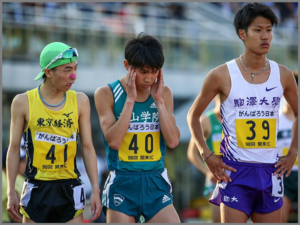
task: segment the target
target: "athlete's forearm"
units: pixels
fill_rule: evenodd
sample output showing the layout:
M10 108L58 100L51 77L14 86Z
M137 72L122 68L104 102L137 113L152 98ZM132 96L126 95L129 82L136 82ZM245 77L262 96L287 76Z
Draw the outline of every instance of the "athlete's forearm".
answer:
M195 115L194 116L192 111L190 111L187 118L188 124L189 127L192 135L199 150L201 157L204 159L210 155L211 153L206 143L204 138L201 124L199 120L199 116Z
M209 172L210 172L208 168L206 167L204 163L200 157L197 146L196 145L194 142L195 141L191 141L188 148L188 153L187 155L190 162L200 171L205 175Z
M173 148L175 148L179 143L180 132L177 126L174 118L173 115L170 115L166 108L165 104L163 99L159 102L155 102L159 114L159 118L161 130L162 133L166 143L168 147Z
M92 148L88 149L83 149L83 157L85 168L87 172L91 185L93 190L101 192L100 191L100 190L98 182L97 163L95 150Z
M290 149L288 153L288 154L297 155L298 155L298 117L295 117L295 118L292 128L292 135Z
M10 146L8 151L7 154L6 164L7 182L7 193L8 197L11 193L15 193L15 184L19 166L20 157L19 148L15 148L11 146Z

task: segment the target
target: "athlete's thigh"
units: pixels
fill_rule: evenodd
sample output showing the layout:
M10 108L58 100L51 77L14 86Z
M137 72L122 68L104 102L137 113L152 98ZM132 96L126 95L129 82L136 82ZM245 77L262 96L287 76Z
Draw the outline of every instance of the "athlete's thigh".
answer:
M147 223L180 223L180 220L178 215L173 205L174 204L170 204L159 211L155 216L150 219Z
M254 211L251 215L251 219L253 223L281 223L282 221L282 208L281 208L277 210L269 213L264 214L254 213Z
M83 213L80 214L74 218L67 222L68 223L83 223L84 221L83 217Z
M222 223L246 223L248 219L248 215L245 213L241 211L227 206L223 203L220 204L221 224Z
M107 208L106 219L108 224L109 223L136 223L135 218L133 216L129 216L121 212Z
M22 221L22 223L36 223L34 221L30 219L25 216L23 216Z
M212 211L212 222L215 223L221 223L220 210L220 206L210 203L210 207Z
M289 216L292 205L292 203L287 196L284 195L283 198L282 214L282 221L283 223L287 223L288 221Z

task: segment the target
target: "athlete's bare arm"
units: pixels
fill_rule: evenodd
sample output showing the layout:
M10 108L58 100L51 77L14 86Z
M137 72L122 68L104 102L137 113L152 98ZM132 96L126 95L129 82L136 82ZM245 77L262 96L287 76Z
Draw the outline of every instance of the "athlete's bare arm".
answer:
M221 101L222 102L228 97L231 85L230 76L226 65L224 64L210 71L204 81L202 88L200 92L189 111L187 118L188 123L191 133L195 140L197 146L203 159L209 156L211 152L207 146L203 135L201 123L200 123L199 119L204 111L208 105L218 93L220 93ZM226 169L232 171L237 171L235 169L227 165L221 161L221 156L213 155L208 159L207 159L206 163L212 173L219 182L221 179L226 182L232 180L226 173L223 169Z
M190 162L199 170L209 179L214 183L216 183L216 180L211 172L205 165L203 161L200 156L198 148L193 137L191 137L188 148L187 152L187 156ZM209 117L208 118L205 114L204 116L200 118L200 122L203 130L203 134L206 141L209 136L210 136L211 132L211 127Z
M154 99L159 115L159 120L161 128L162 133L166 143L169 148L175 148L179 143L180 132L176 124L175 118L173 112L173 98L171 90L168 86L164 86L163 75L162 69L160 69L159 72L157 79L157 82L152 85L151 88L151 93L153 99Z
M92 138L91 128L90 113L90 103L88 97L83 93L77 93L78 114L80 137L81 142L82 146L82 150L83 158L85 166L92 188L92 193L90 199L91 209L93 216L92 221L99 217L102 207L100 199L100 191L98 181L97 165L96 158L96 153L93 145Z
M187 152L187 156L190 162L199 170L205 175L209 172L210 172L208 168L205 165L199 154L199 151L197 146L193 137L191 137L188 148ZM209 119L205 114L200 120L202 126L204 138L206 140L208 136L209 136L207 123L209 123Z
M274 175L279 174L279 176L282 176L286 171L286 178L290 174L293 166L296 160L296 158L298 154L298 90L296 82L293 74L292 71L285 67L286 66L279 65L280 69L281 78L281 82L284 92L284 96L287 102L288 102L292 109L295 117L292 129L292 135L290 148L288 154L285 156L280 157L279 161L274 166L279 168L275 171Z
M113 112L114 102L112 92L109 86L101 87L96 90L94 95L95 103L96 108L98 113L100 124L102 130L106 140L111 149L118 150L127 132L129 126L134 104L137 96L135 83L135 79L136 75L133 70L129 69L126 76L127 94L127 98L123 108L120 116L117 121Z
M7 156L7 161L6 165L7 165L6 171L7 175L7 195L8 197L7 210L14 221L21 222L21 219L18 213L19 205L20 200L15 190L15 185L16 177L18 172L20 157L20 144L23 130L27 124L28 112L28 100L27 93L23 93L18 95L13 99L11 107L11 115L10 138L10 142L8 151Z

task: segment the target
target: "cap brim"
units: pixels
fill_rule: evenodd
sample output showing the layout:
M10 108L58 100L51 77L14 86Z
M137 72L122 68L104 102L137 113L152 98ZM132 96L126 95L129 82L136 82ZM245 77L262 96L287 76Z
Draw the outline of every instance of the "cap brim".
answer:
M41 71L35 78L34 80L36 81L42 78L44 74L44 71Z

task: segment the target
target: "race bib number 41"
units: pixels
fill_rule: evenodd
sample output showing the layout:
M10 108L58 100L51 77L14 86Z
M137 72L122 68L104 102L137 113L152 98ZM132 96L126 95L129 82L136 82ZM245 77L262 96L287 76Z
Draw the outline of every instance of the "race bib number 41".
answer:
M258 119L254 118L250 119L236 119L236 127L237 143L239 148L275 148L276 146L276 119L274 118Z
M33 160L33 166L43 171L49 171L70 170L74 170L74 159L76 155L77 142L76 141L76 132L69 138L62 137L62 136L45 133L41 132L37 132L35 139L35 148Z

